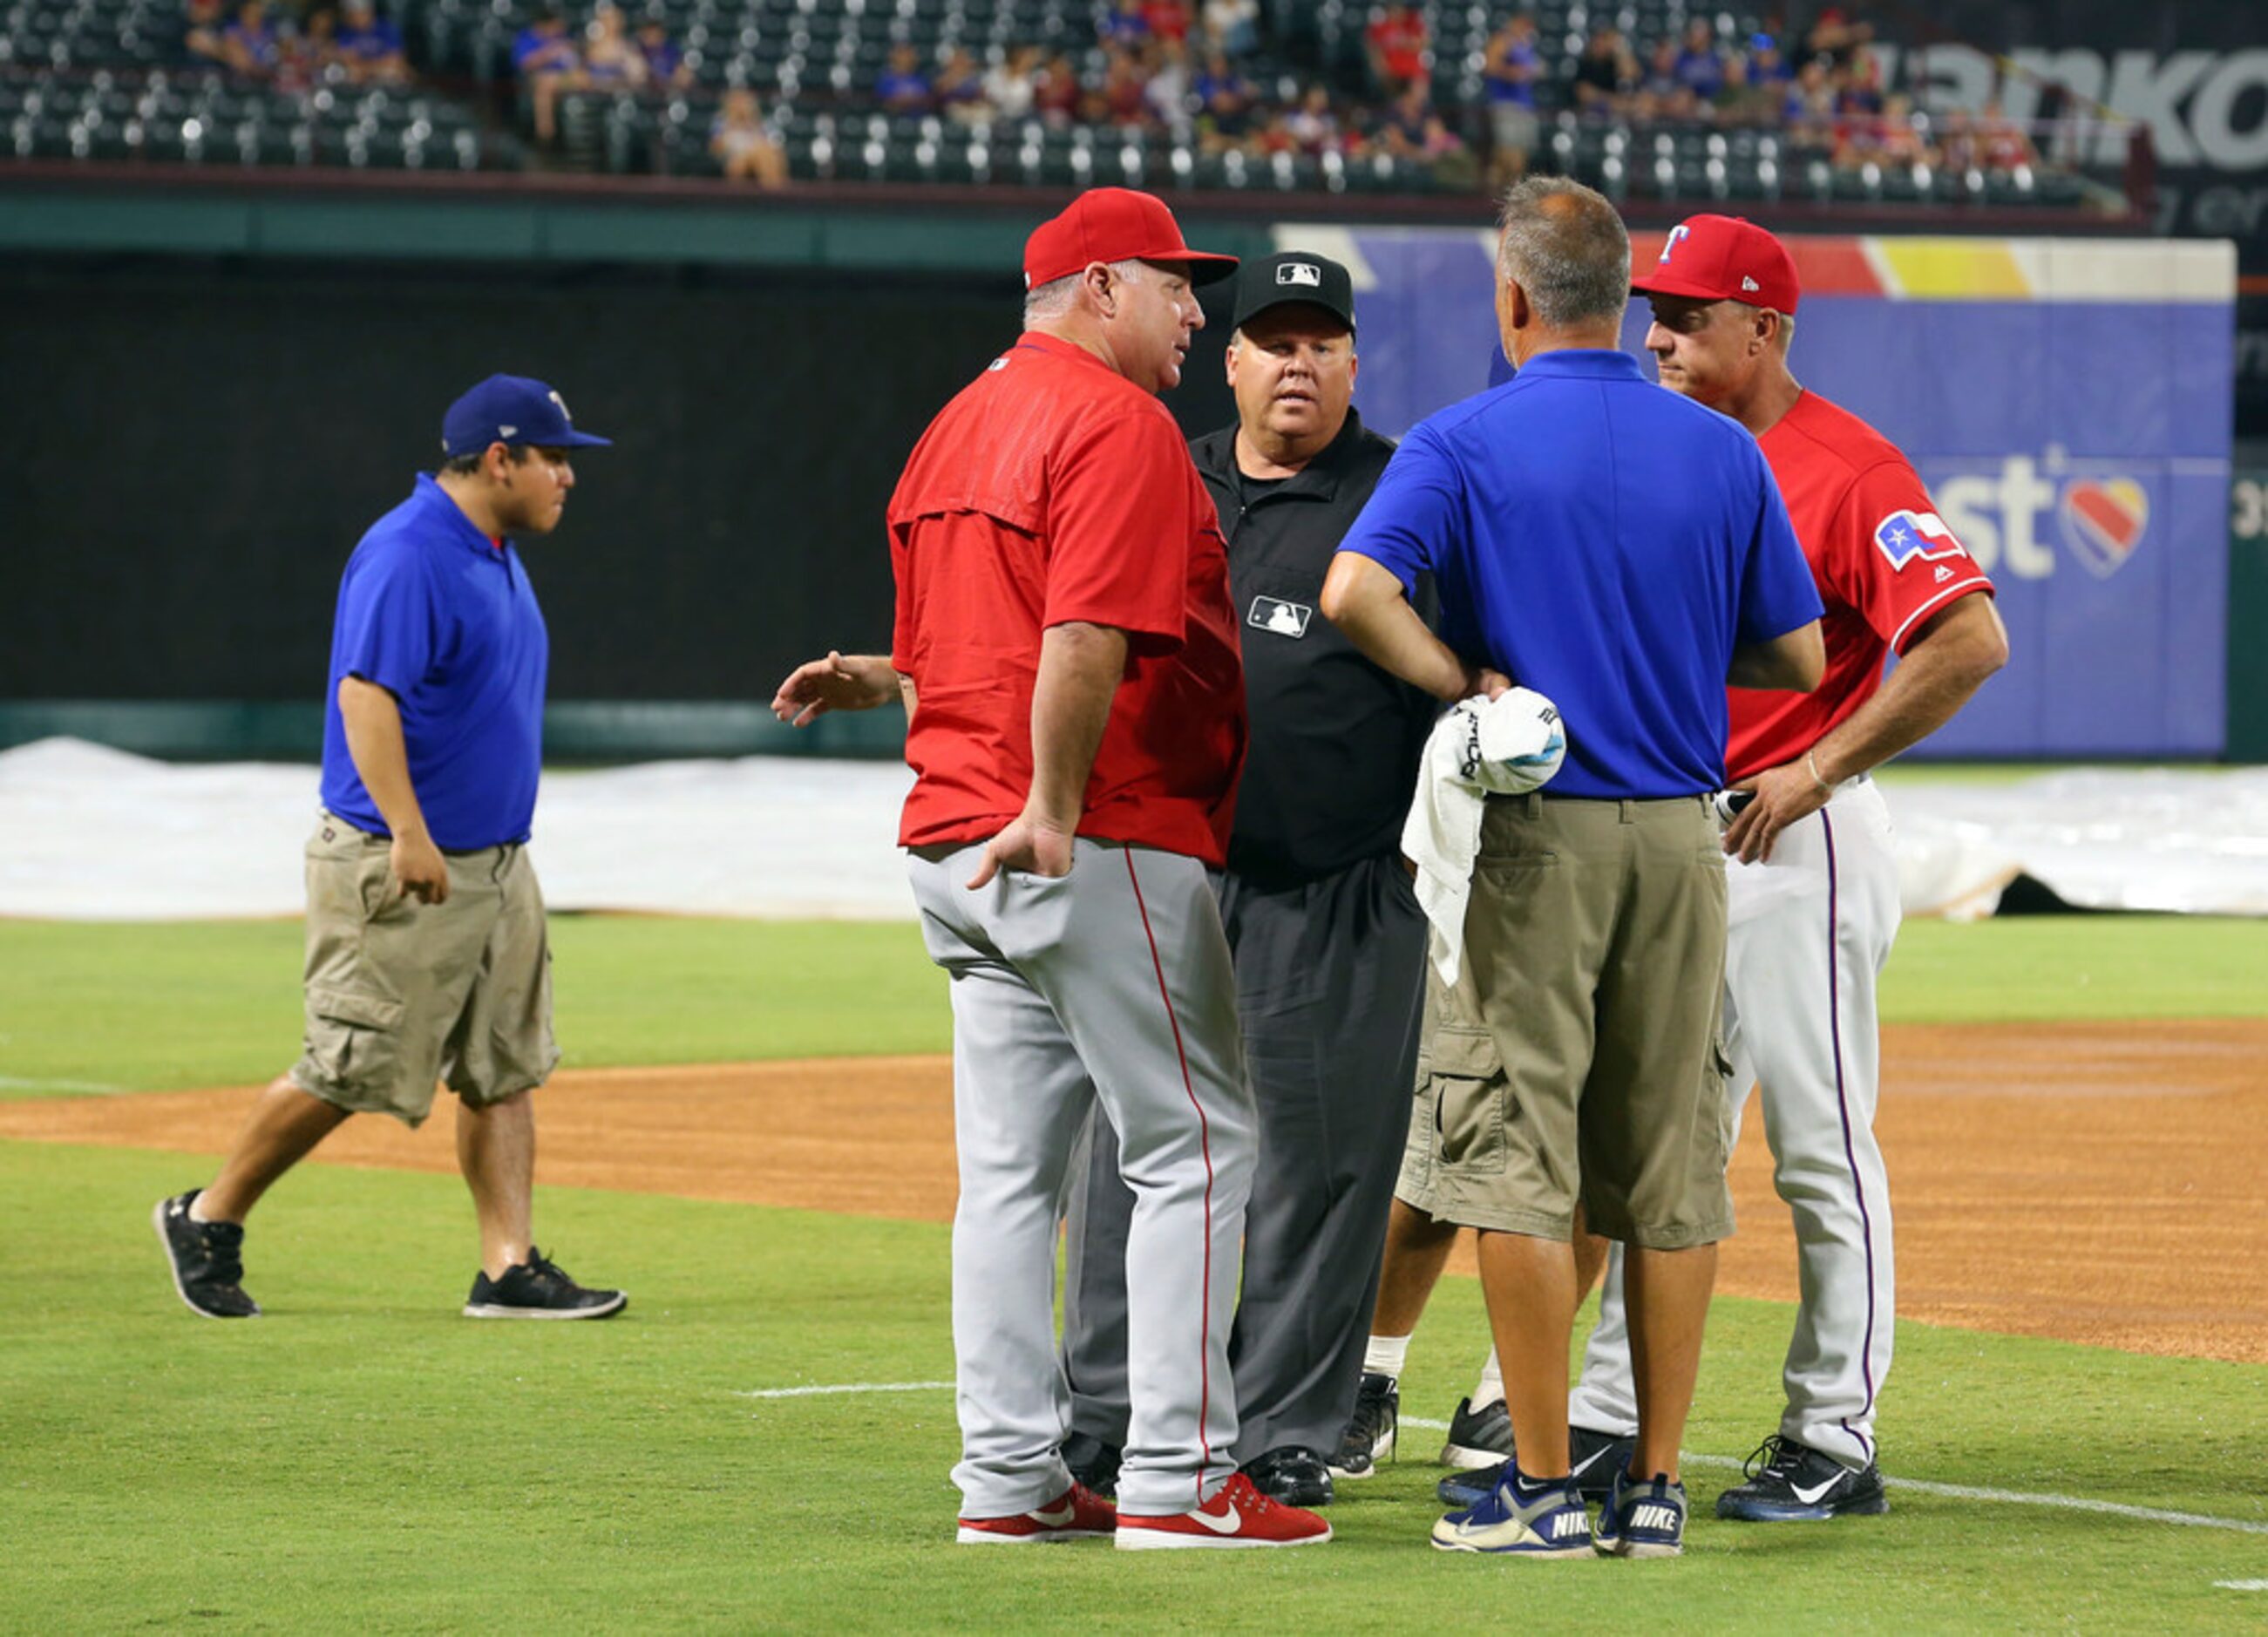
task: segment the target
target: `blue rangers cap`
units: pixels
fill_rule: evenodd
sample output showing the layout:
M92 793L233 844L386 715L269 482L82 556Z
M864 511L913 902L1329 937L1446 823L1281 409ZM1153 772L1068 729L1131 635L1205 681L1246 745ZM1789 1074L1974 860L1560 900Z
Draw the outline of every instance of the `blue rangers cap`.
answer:
M494 443L554 447L611 446L609 439L577 431L562 395L540 380L496 374L479 383L453 403L445 415L442 443L445 453L452 458L480 453Z

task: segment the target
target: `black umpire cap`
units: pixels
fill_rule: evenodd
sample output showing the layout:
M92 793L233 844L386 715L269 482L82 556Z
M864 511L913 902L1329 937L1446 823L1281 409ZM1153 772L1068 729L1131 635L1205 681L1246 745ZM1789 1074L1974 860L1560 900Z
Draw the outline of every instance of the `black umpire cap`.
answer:
M1246 262L1238 276L1233 327L1240 328L1262 312L1280 306L1296 303L1319 307L1341 321L1351 335L1356 329L1351 276L1342 263L1317 254L1294 251Z

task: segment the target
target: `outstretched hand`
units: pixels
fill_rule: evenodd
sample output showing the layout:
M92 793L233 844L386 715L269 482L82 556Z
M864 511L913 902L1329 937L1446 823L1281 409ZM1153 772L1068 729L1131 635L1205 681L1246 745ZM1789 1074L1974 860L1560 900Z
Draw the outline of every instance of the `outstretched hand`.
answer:
M796 727L804 727L828 711L865 711L889 703L900 697L896 675L888 659L880 656L847 656L831 650L825 659L806 662L792 672L778 687L770 706L777 719Z

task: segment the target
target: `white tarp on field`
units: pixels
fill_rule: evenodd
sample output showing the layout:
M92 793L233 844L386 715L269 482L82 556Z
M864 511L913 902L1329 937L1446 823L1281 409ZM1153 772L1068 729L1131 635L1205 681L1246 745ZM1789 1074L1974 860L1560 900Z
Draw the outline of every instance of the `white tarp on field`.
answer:
M546 775L532 851L552 908L737 916L906 918L913 914L894 832L909 775L894 763L756 757L726 761L688 761ZM316 813L315 771L298 764L173 765L70 740L51 740L0 753L0 916L96 919L224 918L295 915L303 907L299 856ZM2032 875L2072 904L2104 908L2268 915L2268 772L2080 769L2003 785L1901 779L1890 791L1908 913L1987 914L2018 874Z

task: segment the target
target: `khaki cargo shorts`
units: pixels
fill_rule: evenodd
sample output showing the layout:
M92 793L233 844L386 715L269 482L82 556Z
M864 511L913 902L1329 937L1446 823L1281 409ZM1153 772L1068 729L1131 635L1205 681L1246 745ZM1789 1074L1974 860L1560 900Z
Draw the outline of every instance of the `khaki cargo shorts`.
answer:
M1453 990L1431 977L1410 1132L1396 1197L1433 1219L1491 1230L1567 1239L1580 1200L1590 1231L1647 1248L1674 1250L1729 1236L1734 1217L1725 1176L1734 1127L1720 1029L1727 931L1726 879L1718 825L1706 799L1623 802L1491 797L1467 918L1463 970Z
M389 873L389 842L326 814L307 845L304 1051L290 1074L301 1089L348 1111L390 1113L415 1128L430 1112L438 1079L473 1107L490 1105L543 1083L560 1059L551 1024L552 993L544 907L532 866L519 844L446 855L450 895L440 905L424 903L398 890Z

